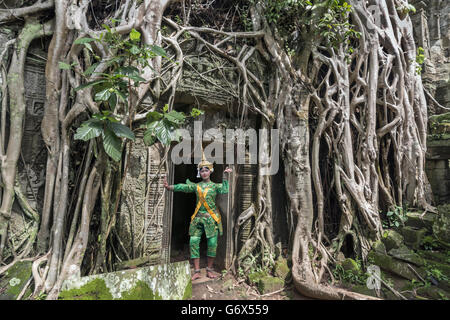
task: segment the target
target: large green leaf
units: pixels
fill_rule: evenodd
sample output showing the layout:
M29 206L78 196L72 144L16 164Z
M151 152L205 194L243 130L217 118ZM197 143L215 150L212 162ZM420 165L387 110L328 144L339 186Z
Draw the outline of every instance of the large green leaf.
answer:
M153 112L149 112L146 117L147 117L147 123L149 124L155 121L156 121L160 120L163 116L164 115L156 111L151 111Z
M162 120L161 121L157 121L158 125L155 126L154 131L156 136L161 143L166 146L170 145L171 141L171 134L170 129L166 122Z
M158 46L154 45L152 45L150 46L153 53L159 56L166 57L167 57L167 55L166 51L162 48Z
M103 80L98 80L90 82L84 84L79 86L80 87L75 88L75 92L76 91L90 87L98 84L108 82L108 80L107 80L101 79Z
M103 129L103 124L101 120L95 119L91 119L82 123L82 124L77 130L76 134L75 134L73 139L86 141L99 136L102 133Z
M116 136L112 130L111 130L107 127L103 132L102 137L103 135L103 144L105 152L115 161L120 161L122 153L121 148L121 139Z
M108 100L110 97L112 92L111 92L110 88L108 88L103 90L102 90L96 93L95 96L95 101L108 101Z
M114 90L114 93L112 93L108 100L108 103L111 109L114 109L117 104L117 101L118 99L116 94Z
M126 138L130 139L134 141L135 140L135 136L133 132L126 126L120 123L118 123L110 122L109 124L108 122L108 127L113 131L115 135L119 137Z
M184 113L173 110L169 112L165 114L164 113L164 117L170 122L177 125L184 123L186 117L184 114Z
M77 39L72 43L74 44L85 44L93 41L97 41L97 39L85 37L86 38L81 38Z
M58 62L58 64L59 68L65 70L69 70L71 69L71 65L68 64L63 62Z
M128 79L129 78L137 82L145 82L146 80L146 79L138 75L128 75Z
M119 68L116 73L118 74L127 75L138 75L140 74L139 69L135 68L137 67L129 66L124 66Z
M83 73L86 77L90 75L94 72L96 68L99 64L100 63L95 63L93 64Z

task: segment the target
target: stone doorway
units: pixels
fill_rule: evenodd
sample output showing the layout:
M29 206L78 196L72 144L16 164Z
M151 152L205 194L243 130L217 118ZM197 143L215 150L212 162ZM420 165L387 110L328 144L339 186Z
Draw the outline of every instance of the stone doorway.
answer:
M195 209L196 203L196 195L189 193L178 192L172 194L170 252L170 262L176 262L190 259L189 244L189 229L190 219ZM217 195L216 199L216 203L221 213L223 226L223 235L219 236L216 260L215 265L216 270L221 270L227 267L230 262L228 257L231 256L230 247L232 233L230 227L232 226L226 223L232 220L232 210L228 204L231 203L230 199L233 198L232 177L229 178L230 186L229 194ZM197 173L196 164L181 164L172 166L173 178L173 184L184 183L188 179L193 182L199 182L201 178L197 178ZM220 164L214 164L214 171L211 175L211 180L216 183L221 183L223 179L223 171L226 165ZM207 247L205 234L203 236L200 244L201 266L206 266L206 251Z

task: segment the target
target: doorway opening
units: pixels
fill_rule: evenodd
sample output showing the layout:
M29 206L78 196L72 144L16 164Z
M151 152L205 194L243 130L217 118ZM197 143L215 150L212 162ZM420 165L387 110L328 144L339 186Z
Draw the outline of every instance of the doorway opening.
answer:
M195 210L196 204L196 197L195 193L173 192L172 219L170 262L174 262L190 260L189 239L189 228L191 217ZM174 166L174 179L173 184L186 183L186 178L195 183L199 182L201 178L197 178L197 164L181 164ZM214 170L209 178L215 183L222 183L223 175L224 166L220 164L214 164ZM207 243L205 234L203 234L200 244L200 265L202 268L206 266L206 261ZM219 250L222 244L225 240L225 231L223 236L219 236L217 254L215 264L221 265ZM223 220L225 212L220 210ZM216 199L216 205L219 197L218 195Z

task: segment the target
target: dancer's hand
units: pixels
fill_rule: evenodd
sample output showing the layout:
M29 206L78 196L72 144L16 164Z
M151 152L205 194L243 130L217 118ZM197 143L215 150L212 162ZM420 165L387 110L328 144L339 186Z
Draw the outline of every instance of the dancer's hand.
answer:
M171 190L169 185L165 177L164 179L164 183L163 181L164 185L164 186L167 190Z
M231 173L232 171L232 169L228 167L224 170L224 173Z

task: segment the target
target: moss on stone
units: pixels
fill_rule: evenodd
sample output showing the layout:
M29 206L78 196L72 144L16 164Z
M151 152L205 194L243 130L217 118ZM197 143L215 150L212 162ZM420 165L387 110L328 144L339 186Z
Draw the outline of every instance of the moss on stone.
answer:
M267 274L265 271L260 271L258 272L254 272L249 274L248 277L248 281L250 285L256 285L259 281L262 278L268 275Z
M109 290L106 285L105 280L97 278L87 283L81 287L77 289L73 289L62 291L59 296L59 299L64 300L114 300Z
M407 212L406 217L407 215L407 219L404 225L420 229L421 228L426 228L430 233L432 230L432 226L434 221L436 217L436 214L428 212L424 215L423 214L423 217L421 212Z
M376 293L374 289L370 289L366 286L368 285L354 285L351 289L351 291L358 293L375 297L377 297Z
M183 295L183 300L187 300L191 298L192 296L192 281L190 280L187 285L185 289L185 291Z
M422 242L422 240L425 236L427 232L426 228L418 229L412 227L406 226L402 228L402 234L404 238L405 244L415 249L419 249L420 246Z
M422 287L417 289L417 294L434 299L441 300L449 300L450 298L450 294L438 288L434 287Z
M261 294L265 294L279 290L284 287L284 281L279 278L270 276L266 276L261 278L260 279L257 286L258 289Z
M397 232L396 231L391 229L392 230L386 230L383 235L382 240L385 246L387 251L388 251L394 248L399 248L403 243L403 239L402 235Z
M273 272L274 272L274 275L284 281L286 281L289 277L291 272L286 259L281 257L280 258L276 260Z
M424 250L418 250L417 253L422 257L428 260L430 260L446 264L450 264L450 256L438 251Z
M0 288L7 288L4 292L0 294L0 300L15 300L20 293L31 276L32 272L31 270L32 266L32 261L22 261L16 263L6 272L4 276L0 281Z
M410 269L407 264L407 263L399 261L388 255L386 255L373 251L371 251L368 256L373 262L381 268L385 270L393 273L402 277L410 280L414 279L418 280L416 276ZM425 275L424 271L418 267L414 269L422 276L426 276Z
M401 247L396 249L392 249L389 251L389 255L392 256L397 259L411 263L418 266L423 266L425 262L424 261L420 256L405 246L401 246Z
M150 288L146 282L139 280L133 288L128 291L123 292L120 300L162 300L162 297L156 293L152 290Z
M372 246L373 250L382 254L386 254L386 248L384 244L381 240L378 240L374 242Z
M351 271L354 274L359 274L361 270L359 265L358 264L354 259L348 258L344 260L342 264L343 269L347 271Z
M434 236L446 247L447 247L450 242L450 204L445 204L447 205L442 205L438 207L439 216L437 218L434 222L432 227Z

